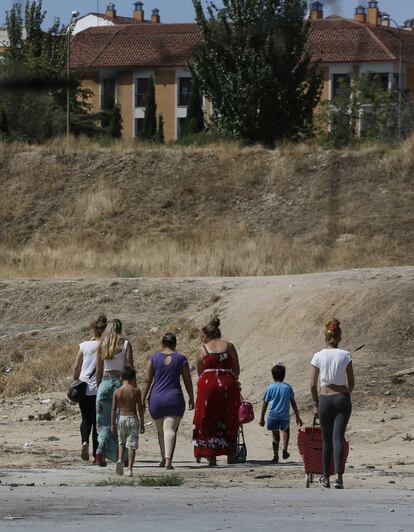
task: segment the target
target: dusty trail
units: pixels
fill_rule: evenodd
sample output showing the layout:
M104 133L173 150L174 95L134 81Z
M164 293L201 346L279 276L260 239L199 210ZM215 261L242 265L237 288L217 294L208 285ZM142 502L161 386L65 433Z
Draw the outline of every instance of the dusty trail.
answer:
M232 340L239 349L242 369L241 378L244 395L253 402L258 413L260 398L269 379L269 371L274 361L284 359L288 369L287 381L294 387L304 420L310 422L310 403L308 390L309 362L314 351L320 348L323 320L336 314L344 323L344 346L350 349L366 342L366 348L354 357L357 387L354 399L354 413L348 430L351 446L347 483L349 487L414 488L413 442L407 435L414 437L413 398L414 376L408 376L398 382L392 383L389 376L395 371L411 367L414 350L413 310L414 292L414 267L403 267L305 275L254 278L81 280L63 281L1 281L0 364L2 368L0 406L0 471L2 483L93 484L113 474L113 468L101 470L82 465L78 456L78 433L79 415L77 409L61 407L61 402L77 343L88 335L87 322L100 310L124 320L128 336L134 346L137 368L143 368L147 357L167 328L177 332L181 349L193 360L194 350L199 342L198 329L215 311L221 316L224 335ZM192 416L187 413L182 425L176 454L177 472L186 478L186 486L303 486L302 466L294 442L295 429L292 425L292 457L289 463L274 467L266 463L270 453L270 436L254 422L246 427L249 463L236 469L223 467L215 471L196 465L192 458L191 438ZM138 474L160 474L155 466L158 455L154 425L149 425L140 450ZM52 413L51 421L37 421L38 414ZM11 397L13 390L30 392ZM51 472L32 472L33 467Z

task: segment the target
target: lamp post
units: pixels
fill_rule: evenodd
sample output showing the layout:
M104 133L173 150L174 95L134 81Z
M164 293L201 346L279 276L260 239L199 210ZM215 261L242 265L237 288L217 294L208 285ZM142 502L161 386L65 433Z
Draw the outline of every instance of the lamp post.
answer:
M79 11L72 11L70 21L67 32L67 122L66 127L67 133L67 137L68 143L70 138L70 77L71 55L71 37L73 28L73 24L75 20L79 17Z
M381 13L381 19L388 23L394 23L398 31L399 45L399 79L398 102L398 140L401 141L402 133L402 92L403 88L402 81L402 49L403 43L401 33L402 29L400 25L393 19L392 19L388 13Z

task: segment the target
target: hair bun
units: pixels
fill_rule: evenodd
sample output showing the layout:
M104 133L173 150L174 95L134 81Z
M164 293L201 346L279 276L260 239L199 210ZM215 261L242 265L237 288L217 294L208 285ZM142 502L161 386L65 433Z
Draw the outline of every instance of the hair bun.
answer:
M218 327L216 328L220 327L220 323L221 323L219 318L217 317L216 317L212 319L210 323L213 327Z
M99 315L96 322L98 326L106 326L108 322L107 317L106 315L102 314L103 315Z
M220 323L220 319L216 316L209 321L208 325L202 328L202 332L210 339L212 340L221 338Z
M98 318L91 323L91 327L97 329L105 329L108 323L107 316L104 314L102 314L98 316Z
M328 331L335 332L339 330L340 328L340 321L336 319L331 319L326 323L325 327Z

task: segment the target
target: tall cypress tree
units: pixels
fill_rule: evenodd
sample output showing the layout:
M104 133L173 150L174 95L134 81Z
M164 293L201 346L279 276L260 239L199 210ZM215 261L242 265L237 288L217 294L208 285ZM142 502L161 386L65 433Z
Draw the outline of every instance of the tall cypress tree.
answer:
M110 122L109 127L109 133L112 138L118 139L122 137L123 123L121 108L119 104L115 104L112 110Z
M9 138L10 133L8 120L6 112L3 107L2 109L1 107L0 114L0 139L3 140Z
M5 60L10 62L17 61L22 61L24 57L23 23L22 12L22 5L19 3L15 3L12 7L10 11L6 13L6 23L9 45L6 49L4 55Z
M145 115L143 124L142 135L142 139L150 141L155 141L157 133L157 114L156 116L157 107L155 99L155 89L153 77L151 76L149 80L147 93L146 98Z
M280 139L299 139L312 131L313 111L320 99L322 81L307 49L310 24L305 22L307 0L222 0L223 8L218 8L211 2L205 12L203 0L193 0L198 24L201 32L202 42L195 54L191 67L203 92L213 104L213 123L221 133L253 143L260 142L270 146Z
M187 110L187 116L183 126L182 132L182 136L185 136L199 133L204 131L205 127L203 105L202 96L199 87L199 85L196 78L193 78L192 89L189 104Z
M163 144L165 143L164 126L164 121L163 116L161 113L158 117L158 123L156 139L158 143Z

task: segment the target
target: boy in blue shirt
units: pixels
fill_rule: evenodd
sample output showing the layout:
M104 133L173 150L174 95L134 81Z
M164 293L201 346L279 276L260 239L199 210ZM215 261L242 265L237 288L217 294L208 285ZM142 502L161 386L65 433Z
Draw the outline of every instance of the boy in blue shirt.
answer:
M290 407L291 405L296 417L296 421L299 426L303 425L296 402L294 398L294 392L291 386L284 382L286 372L286 368L282 363L278 363L272 369L272 375L275 382L269 385L264 394L262 411L259 425L265 427L265 416L268 406L269 410L267 421L267 429L272 431L273 435L273 450L274 456L272 460L273 463L278 463L279 457L280 430L283 434L283 459L287 459L291 456L288 452L288 446L290 433L289 429L290 419Z

